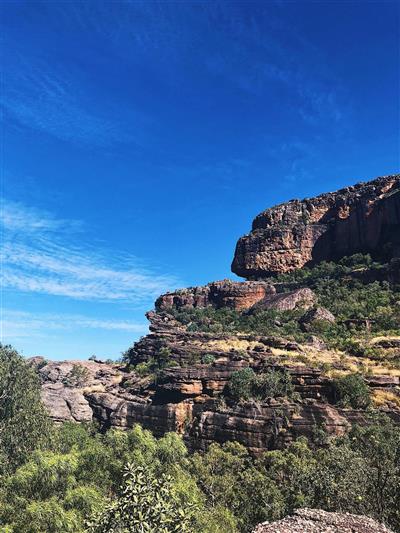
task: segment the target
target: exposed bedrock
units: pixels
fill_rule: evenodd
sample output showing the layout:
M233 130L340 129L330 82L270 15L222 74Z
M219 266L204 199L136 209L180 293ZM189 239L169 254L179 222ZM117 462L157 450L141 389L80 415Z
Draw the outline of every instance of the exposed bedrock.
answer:
M206 449L212 442L239 441L256 455L267 449L282 447L300 435L312 436L315 425L323 426L330 435L340 435L353 423L368 423L365 410L339 407L334 390L334 377L344 373L362 371L375 407L400 423L399 378L397 370L383 364L398 358L399 336L377 337L364 356L331 350L321 339L310 333L337 320L328 310L320 307L313 291L296 283L277 283L271 278L238 282L224 280L164 294L157 299L155 309L147 314L150 324L150 333L136 342L125 354L126 364L107 364L96 361L74 361L54 362L35 357L30 360L41 379L43 401L55 421L97 422L103 431L109 428L127 429L138 423L159 437L170 430L180 433L190 449ZM267 210L255 219L252 232L239 241L232 269L242 276L262 278L278 272L286 272L310 263L358 252L382 253L390 260L385 266L353 271L349 275L365 283L376 281L400 282L400 175L383 178L304 201L295 200ZM198 313L192 311L197 308L230 309L241 313L250 324L259 317L269 318L272 313L256 313L260 310L272 309L282 312L304 309L293 314L306 335L291 337L280 320L274 319L274 332L282 336L268 335L270 329L259 329L264 335L207 322L219 315L209 309ZM256 382L284 374L291 385L290 395L279 391L260 395L256 392L251 401L248 395L236 396L232 390L232 374L242 371L233 378L251 374ZM221 313L228 320L239 318L233 313ZM203 332L196 322L197 314L204 323ZM366 374L365 365L375 370Z
M173 308L199 308L212 307L217 309L226 308L242 311L252 309L263 309L292 310L297 307L308 308L315 304L316 300L314 293L309 288L302 288L287 292L278 293L274 285L261 281L255 281L237 282L229 280L222 280L202 286L183 289L161 295L156 301L155 306L157 311L163 311Z
M181 308L179 307L202 308L206 307L223 308L225 307L237 310L243 310L251 307L258 302L275 293L275 288L270 284L262 282L234 282L230 280L223 280L210 283L204 286L194 287L183 289L162 295L157 299L155 305L157 310L164 310L172 307Z
M392 533L390 529L370 517L345 513L341 513L329 512L318 509L311 509L303 508L295 511L294 515L272 523L259 524L252 533L351 533Z
M213 442L221 443L234 440L241 443L256 455L267 449L285 446L297 437L303 435L311 437L316 425L323 426L330 435L341 435L353 423L365 423L365 411L350 409L343 409L329 402L332 396L332 382L317 369L293 364L281 367L272 354L272 346L280 346L292 351L298 348L278 339L264 337L252 342L252 347L243 358L235 351L215 352L216 360L211 364L196 363L189 366L166 368L155 382L151 377L141 377L133 371L127 371L123 366L102 364L95 362L60 362L32 361L38 372L42 382L42 398L55 422L70 421L85 422L96 421L103 430L114 428L125 429L139 423L159 437L169 431L175 431L181 434L190 449L205 449ZM280 398L271 398L261 401L238 402L224 397L232 372L251 366L255 371L284 368L289 372L298 397L296 401ZM368 385L379 390L394 390L399 384L399 379L391 376L376 376ZM196 345L198 335L194 333L185 339L192 351ZM400 411L388 410L388 414L400 423ZM71 372L81 377L79 383L71 383ZM82 365L87 371L83 373L75 370Z
M232 265L232 271L238 275L250 279L255 279L290 271L325 260L336 260L344 256L362 252L387 260L400 256L400 175L391 175L342 189L336 192L323 194L316 197L302 200L293 200L268 209L260 214L254 219L251 232L238 240Z

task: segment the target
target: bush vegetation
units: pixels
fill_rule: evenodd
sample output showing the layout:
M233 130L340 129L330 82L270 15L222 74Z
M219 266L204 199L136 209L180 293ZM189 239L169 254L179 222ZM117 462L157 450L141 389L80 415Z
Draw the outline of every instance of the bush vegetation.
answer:
M2 468L0 478L0 531L11 533L84 533L160 531L166 533L185 530L189 533L247 533L259 522L278 519L302 506L322 508L326 510L367 514L387 523L396 531L400 531L400 510L398 504L400 496L400 430L388 418L371 414L370 426L354 427L349 434L335 440L321 439L325 445L321 448L303 438L297 440L284 450L268 451L255 460L244 447L237 443L214 444L204 453L189 454L180 436L172 432L158 439L138 425L127 431L111 430L101 434L91 425L68 423L53 427L40 403L39 385L35 375L20 356L8 346L0 349L0 446L2 457ZM267 382L257 383L257 394L289 393L285 376L269 376Z
M312 334L322 338L329 346L346 351L358 344L359 352L364 352L365 356L374 355L372 349L363 347L355 338L383 334L400 335L400 287L381 282L365 283L349 275L355 271L361 271L368 268L378 270L385 266L372 261L369 255L356 254L336 262L324 262L312 268L304 268L295 272L281 275L272 281L287 284L287 290L296 287L309 287L317 294L318 304L330 310L336 317L336 323L318 322L311 325L307 334L301 330L299 320L304 313L301 309L290 311L260 310L249 313L229 309L197 308L193 309L183 308L170 310L174 317L190 331L202 331L218 333L230 333L241 332L262 335L276 335L302 342L306 341Z
M371 399L370 390L362 375L358 374L349 374L335 379L333 382L335 399L338 404L344 407L351 407L357 409L365 409L371 405Z
M66 386L71 387L83 387L87 383L89 376L89 372L87 368L83 366L78 364L74 364L71 370L64 379L63 382Z
M238 401L243 400L255 399L260 401L269 398L284 397L291 398L295 395L294 388L290 375L287 371L282 370L273 370L263 373L257 374L250 368L244 368L233 373L229 382L229 391L231 396Z

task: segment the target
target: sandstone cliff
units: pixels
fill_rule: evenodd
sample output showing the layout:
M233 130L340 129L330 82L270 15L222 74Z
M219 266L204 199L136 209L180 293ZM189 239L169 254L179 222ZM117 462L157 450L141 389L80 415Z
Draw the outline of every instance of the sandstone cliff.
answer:
M93 361L48 362L36 357L31 360L41 378L43 399L54 421L96 421L103 430L113 427L123 429L139 423L159 437L170 430L182 434L190 449L206 449L211 442L239 441L257 455L264 450L283 446L300 435L312 436L316 426L322 426L331 435L341 435L353 422L366 423L365 409L339 405L333 388L335 376L359 372L370 389L374 406L400 423L400 314L398 290L387 293L380 311L388 336L373 335L369 329L377 317L360 315L369 294L359 287L373 285L372 296L379 306L377 294L383 287L382 282L395 287L400 281L400 261L395 259L400 249L400 176L390 176L304 201L293 201L267 210L255 219L252 232L238 242L233 268L235 272L246 277L261 277L298 268L306 264L357 252L382 252L391 262L387 264L346 270L341 295L348 295L355 310L340 320L320 303L317 286L303 286L297 282L279 283L272 278L237 282L224 280L164 294L157 299L154 310L147 314L150 324L150 333L138 341L126 352L124 363L111 365ZM233 397L229 382L235 372L246 369L258 376L267 376L276 372L288 375L293 387L293 394L266 394L248 399ZM318 334L337 326L336 335L350 338L350 345L329 347ZM347 290L354 285L362 296L359 302ZM323 305L330 307L331 292ZM362 345L352 338L360 334Z
M236 282L229 280L225 280L210 283L208 285L183 289L162 295L157 299L155 304L156 310L161 311L173 308L202 308L211 307L217 309L226 308L241 311L256 308L286 310L292 310L297 307L308 308L316 302L315 296L309 288L302 288L291 291L279 292L283 287L259 281Z
M303 200L293 200L268 209L260 214L254 219L251 232L238 240L232 266L232 271L243 278L254 279L266 277L279 273L288 272L324 260L336 260L344 256L360 252L367 253L386 259L400 256L400 236L398 230L400 223L400 175L393 175L376 179L367 183L362 183L338 191Z
M113 427L123 429L139 423L159 437L170 430L182 434L190 449L206 449L211 442L239 441L257 455L264 450L284 446L300 435L311 437L316 426L323 426L330 435L339 435L346 431L352 423L365 423L365 413L359 409L345 409L335 405L331 379L319 366L322 361L328 361L339 371L347 365L363 365L363 359L332 352L314 342L304 345L282 338L239 333L193 332L178 322L167 312L148 313L152 332L134 345L130 357L131 365L107 364L94 361L50 362L35 357L30 363L36 367L42 382L42 397L53 419L58 422L66 420L81 422L97 421L102 429ZM292 399L281 397L237 402L229 396L229 381L233 373L243 368L252 368L256 373L285 370L290 374L297 396ZM400 406L391 400L399 389L399 377L391 375L384 367L377 367L380 373L367 379L372 391L389 399L379 407L400 423ZM143 375L139 368L158 358L161 353L168 354L168 366L160 371ZM390 346L384 340L381 350L397 350L397 340L392 340ZM76 372L76 367L82 367L84 371ZM71 379L76 374L80 380Z

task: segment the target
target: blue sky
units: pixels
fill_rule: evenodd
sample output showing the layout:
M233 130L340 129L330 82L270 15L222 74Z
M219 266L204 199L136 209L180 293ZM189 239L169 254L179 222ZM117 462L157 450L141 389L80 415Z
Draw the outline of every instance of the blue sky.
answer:
M2 338L27 356L40 354L50 358L116 357L147 330L144 312L152 307L155 297L165 290L231 277L230 266L237 237L247 232L255 215L266 207L296 197L305 197L399 170L399 2L137 2L13 2L2 2L3 67L2 260Z

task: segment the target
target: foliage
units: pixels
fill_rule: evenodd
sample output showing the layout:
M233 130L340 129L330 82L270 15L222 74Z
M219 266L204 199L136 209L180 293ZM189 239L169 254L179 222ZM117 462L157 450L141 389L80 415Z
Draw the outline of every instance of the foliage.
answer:
M204 354L201 359L201 362L204 364L212 364L215 360L215 356L212 354Z
M40 387L38 378L33 369L28 366L23 359L12 347L0 345L0 455L2 471L9 471L22 463L34 449L44 445L50 434L50 424L45 410L40 401Z
M282 516L283 500L276 484L265 476L265 472L259 469L257 464L252 460L247 450L241 445L237 443L226 443L221 446L213 443L206 454L195 453L191 462L191 471L206 495L208 503L214 508L224 508L229 510L236 519L239 531L250 531L255 524L263 521L276 519Z
M206 308L182 308L170 310L176 320L186 326L189 331L202 331L218 333L228 333L243 332L258 335L275 335L304 342L312 335L318 335L333 348L347 350L355 340L355 336L365 335L369 333L377 335L385 333L400 335L400 287L391 285L385 281L363 282L354 275L368 269L375 273L386 266L373 261L369 255L356 254L336 262L323 262L311 268L305 268L286 274L279 275L275 281L286 284L286 290L303 287L309 287L317 294L318 304L330 310L336 317L336 323L316 322L310 325L310 329L306 334L300 327L299 320L304 312L300 308L290 311L264 310L260 309L250 312L241 312L225 308L220 309ZM367 357L369 348L362 348Z
M71 387L82 387L86 384L89 377L89 372L87 368L79 364L74 364L71 370L64 379L63 382L66 386Z
M255 396L261 399L270 398L283 397L292 398L294 395L294 386L290 374L285 370L273 370L257 375L255 386Z
M230 378L229 385L229 389L230 393L234 399L239 400L247 400L252 397L254 382L255 384L256 375L254 371L250 368L245 368L237 371L233 372Z
M0 531L17 533L62 533L152 531L200 533L249 533L258 522L277 520L302 505L334 511L366 514L386 523L395 531L400 531L400 428L389 419L368 411L369 423L366 427L354 426L347 435L334 439L326 435L322 427L315 428L313 443L299 437L285 449L267 451L256 459L239 443L212 444L207 451L189 454L181 436L171 432L158 439L138 425L126 431L111 430L100 434L93 425L67 423L53 428L40 403L39 384L33 371L11 347L2 347L0 351L0 440L3 468L0 478ZM249 368L233 373L229 393L237 399L262 399L273 396L293 396L293 387L289 374L278 369L257 374ZM351 374L335 380L337 401L346 406L366 408L369 404L368 389L361 375Z
M371 403L370 391L362 375L358 374L348 374L335 379L333 383L336 402L343 407L350 407L358 409L366 409Z
M156 365L153 358L150 358L149 361L145 362L138 363L134 368L135 373L140 377L144 377L152 375L156 367Z
M267 398L284 397L293 397L294 393L294 387L289 373L284 370L272 370L257 374L250 368L245 368L237 371L232 374L229 383L229 391L232 397L238 401L252 399L263 400Z
M177 518L182 516L184 526L189 533L247 533L257 522L275 520L302 506L311 506L333 511L367 514L387 523L395 530L400 531L400 513L397 505L400 494L400 430L389 419L373 417L367 427L354 427L349 434L335 440L319 437L322 448L310 445L305 438L300 438L284 450L268 451L255 460L244 447L236 443L212 444L207 452L189 455L181 438L172 432L157 440L139 425L127 431L111 430L104 435L97 433L93 427L68 423L57 428L49 450L34 451L29 460L10 474L2 478L0 484L0 530L30 533L39 531L84 533L90 522L91 531L147 531L135 529L138 520L151 525L158 515L156 531L174 531ZM131 465L124 473L124 466Z
M173 491L173 485L171 477L164 474L156 477L149 467L138 466L128 463L125 468L124 477L124 484L121 495L110 504L89 529L93 533L110 533L125 532L140 533L157 531L161 533L183 533L189 531L193 510L187 507L183 507Z

